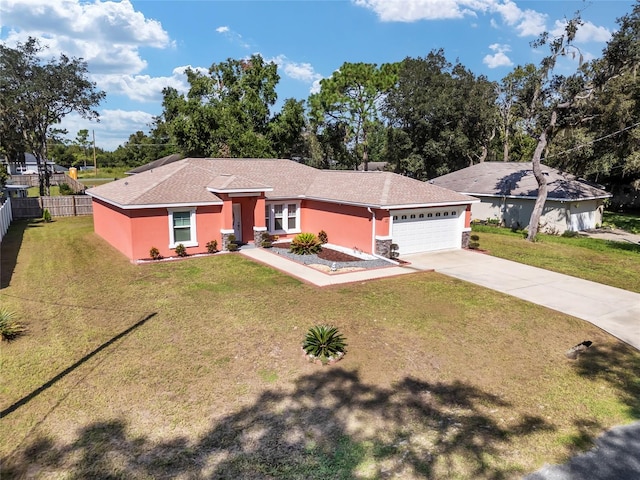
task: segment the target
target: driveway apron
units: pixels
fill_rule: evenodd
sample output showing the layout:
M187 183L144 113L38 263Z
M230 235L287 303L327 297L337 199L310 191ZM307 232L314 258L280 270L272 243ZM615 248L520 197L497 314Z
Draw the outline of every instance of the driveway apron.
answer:
M530 302L586 320L640 350L640 294L565 275L472 251L464 250L447 251L403 256L402 259L410 262L417 269L434 269L440 273L505 293Z

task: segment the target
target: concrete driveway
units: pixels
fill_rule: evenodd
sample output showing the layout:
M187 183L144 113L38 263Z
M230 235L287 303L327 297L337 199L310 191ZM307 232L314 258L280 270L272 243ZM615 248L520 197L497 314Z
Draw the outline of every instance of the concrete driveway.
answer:
M402 260L410 261L413 267L420 270L433 269L444 274L498 291L586 320L640 350L640 294L541 269L467 250L455 250L442 252L402 256Z

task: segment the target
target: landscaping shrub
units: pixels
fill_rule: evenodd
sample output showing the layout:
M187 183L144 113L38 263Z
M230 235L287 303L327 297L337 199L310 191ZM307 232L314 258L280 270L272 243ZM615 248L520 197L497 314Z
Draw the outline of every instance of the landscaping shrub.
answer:
M187 252L185 246L181 243L175 247L175 253L180 257L185 257L187 256Z
M474 234L470 236L470 240L468 246L469 249L478 249L480 245L479 242L480 237L476 234Z
M151 247L150 252L150 257L154 260L159 260L163 258L160 254L159 250L155 247Z
M44 222L48 223L52 221L52 218L49 210L48 209L44 209L43 214L43 218Z
M563 232L561 236L567 238L573 238L578 236L580 234L576 231L573 231L567 230Z
M311 327L307 333L303 342L302 347L306 355L312 360L319 359L324 364L337 361L343 357L346 352L346 347L345 338L339 332L337 327L321 325Z
M293 253L301 255L306 255L318 253L322 249L322 245L314 233L300 233L294 237L291 243L290 250Z
M265 234L260 245L263 248L271 248L273 245L273 238L271 235L267 234Z
M231 252L236 251L237 251L239 247L238 246L236 242L236 236L232 234L227 237L227 241L226 250Z
M16 320L15 316L16 317L15 313L6 309L2 308L0 311L0 335L3 341L10 341L14 339L25 332L26 328Z
M74 192L72 188L66 183L63 183L59 184L59 189L60 195L72 195Z
M389 258L394 259L398 258L399 256L399 248L398 244L394 243L390 244Z
M213 239L206 244L207 252L211 254L216 253L217 251L217 247L218 245L217 240Z
M318 240L322 243L320 244L324 244L328 243L328 237L327 233L323 230L321 230L318 234Z

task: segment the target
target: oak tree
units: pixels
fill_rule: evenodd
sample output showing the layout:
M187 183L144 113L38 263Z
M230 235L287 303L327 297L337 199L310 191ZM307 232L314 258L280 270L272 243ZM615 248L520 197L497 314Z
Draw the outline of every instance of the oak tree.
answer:
M50 172L46 164L48 139L53 129L67 115L74 112L85 118L98 119L99 113L94 109L104 97L105 93L96 89L96 85L88 79L87 65L82 59L72 58L62 54L56 59L42 60L41 53L45 48L41 46L38 40L30 37L25 43L18 43L15 49L0 43L0 146L10 162L24 162L24 153L32 153L36 159L38 167L40 196L49 194Z

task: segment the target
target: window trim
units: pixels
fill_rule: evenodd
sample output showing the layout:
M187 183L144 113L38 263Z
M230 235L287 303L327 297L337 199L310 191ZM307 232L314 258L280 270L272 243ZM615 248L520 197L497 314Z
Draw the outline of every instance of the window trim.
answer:
M265 202L265 216L267 231L273 234L282 234L301 233L301 201L286 201L281 201ZM275 211L274 207L279 204L282 208L282 216L280 218L282 222L283 229L279 230L275 230ZM289 205L295 205L296 214L295 215L295 228L291 229L288 226L289 219L294 217L289 217ZM267 216L267 209L268 211L268 219Z
M198 247L196 223L196 207L191 208L168 208L169 245L169 249L174 249L177 245L181 243L186 247ZM174 225L174 213L182 213L185 212L189 212L190 216L190 223L189 227L191 240L184 242L175 242Z

